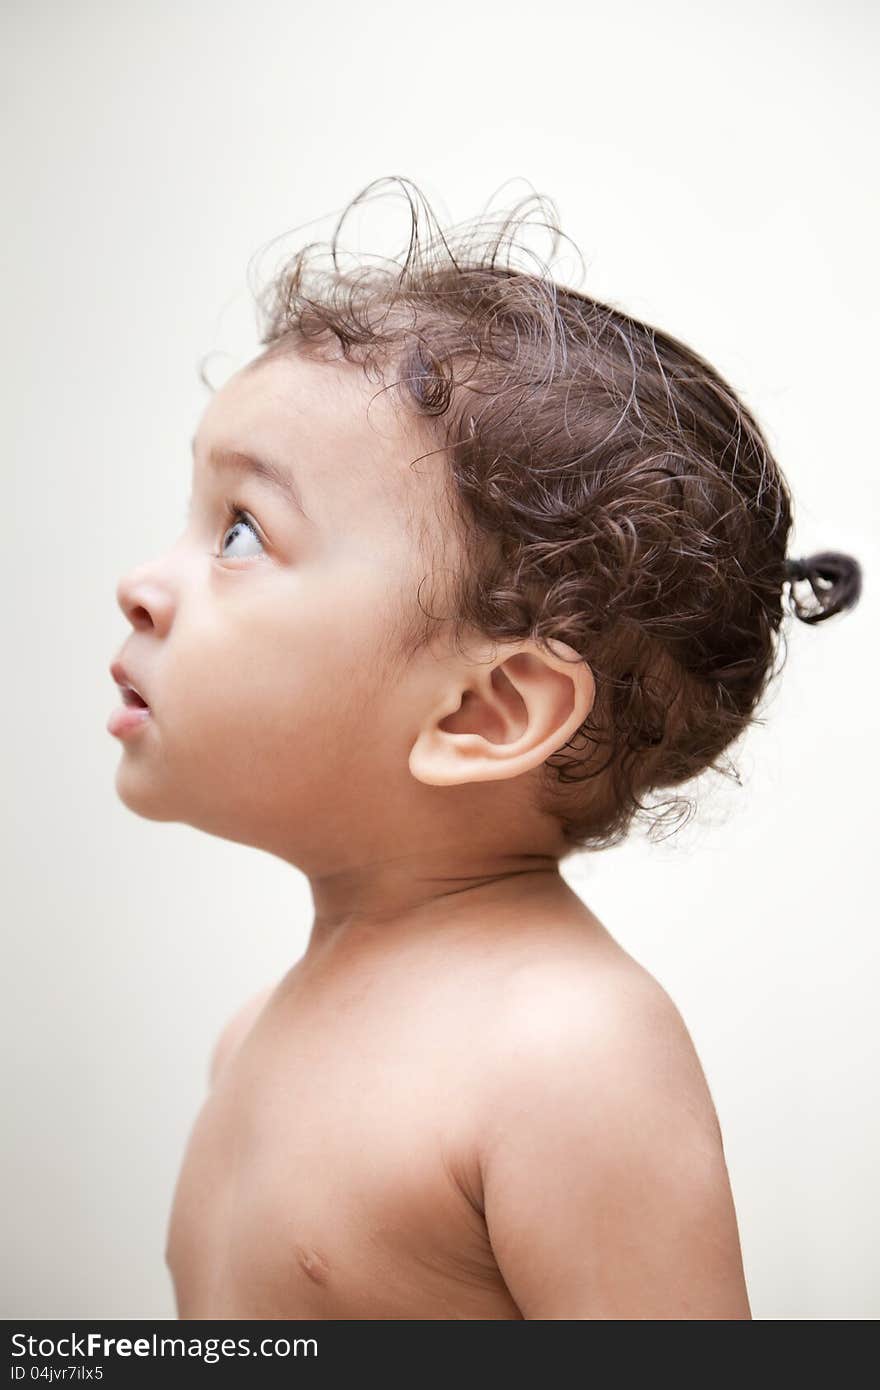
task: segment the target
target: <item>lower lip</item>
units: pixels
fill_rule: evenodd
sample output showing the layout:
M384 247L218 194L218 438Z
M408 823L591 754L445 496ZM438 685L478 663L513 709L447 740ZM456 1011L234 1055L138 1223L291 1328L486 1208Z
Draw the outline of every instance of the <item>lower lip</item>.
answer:
M123 705L112 712L107 721L106 728L113 735L121 738L125 738L143 726L150 719L151 713L150 709L133 706Z

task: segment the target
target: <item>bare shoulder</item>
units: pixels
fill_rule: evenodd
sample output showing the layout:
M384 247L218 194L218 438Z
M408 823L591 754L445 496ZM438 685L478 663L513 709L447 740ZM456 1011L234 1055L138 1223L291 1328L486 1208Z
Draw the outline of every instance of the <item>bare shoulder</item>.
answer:
M499 1099L508 1088L521 1095L523 1086L545 1087L551 1075L576 1073L589 1088L594 1102L645 1090L664 1096L666 1103L685 1107L695 1123L704 1125L708 1137L721 1140L717 1115L695 1044L679 1008L659 981L603 931L601 936L564 929L547 933L540 947L521 957L505 979L496 1025L493 1078Z
M237 1050L244 1038L251 1029L276 988L276 984L272 983L248 998L231 1016L220 1031L212 1051L209 1067L209 1085L213 1087L224 1067Z
M526 1318L750 1318L736 1220L717 1114L693 1040L677 1006L658 981L615 943L593 937L581 950L565 931L550 937L545 958L525 961L510 975L492 1046L480 1154L484 1213L495 1256L512 1295Z

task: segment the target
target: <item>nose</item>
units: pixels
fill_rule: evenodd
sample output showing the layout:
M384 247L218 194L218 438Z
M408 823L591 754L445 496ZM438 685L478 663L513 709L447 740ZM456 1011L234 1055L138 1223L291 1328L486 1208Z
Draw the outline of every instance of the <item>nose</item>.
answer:
M167 630L170 623L173 604L173 596L167 580L162 578L155 564L145 564L130 571L118 582L116 592L117 603L123 614L136 630L154 628L162 634Z

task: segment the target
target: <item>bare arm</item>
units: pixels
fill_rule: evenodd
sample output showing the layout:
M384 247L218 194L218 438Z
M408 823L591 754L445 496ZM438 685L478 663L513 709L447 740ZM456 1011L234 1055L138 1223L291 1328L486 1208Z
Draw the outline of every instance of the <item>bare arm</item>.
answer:
M691 1039L673 1003L660 989L596 1010L569 1001L533 1029L515 1073L493 1109L482 1157L485 1218L495 1257L512 1296L526 1319L751 1319L732 1196L717 1117Z

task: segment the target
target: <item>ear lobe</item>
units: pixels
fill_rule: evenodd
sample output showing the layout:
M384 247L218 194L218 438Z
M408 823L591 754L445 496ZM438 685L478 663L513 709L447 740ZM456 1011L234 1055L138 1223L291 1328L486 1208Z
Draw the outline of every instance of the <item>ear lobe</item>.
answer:
M596 694L591 668L568 645L552 639L553 654L532 643L521 643L487 666L470 666L458 673L454 688L445 690L443 701L429 714L411 750L408 764L413 776L430 786L513 778L539 765L564 745L589 714Z

